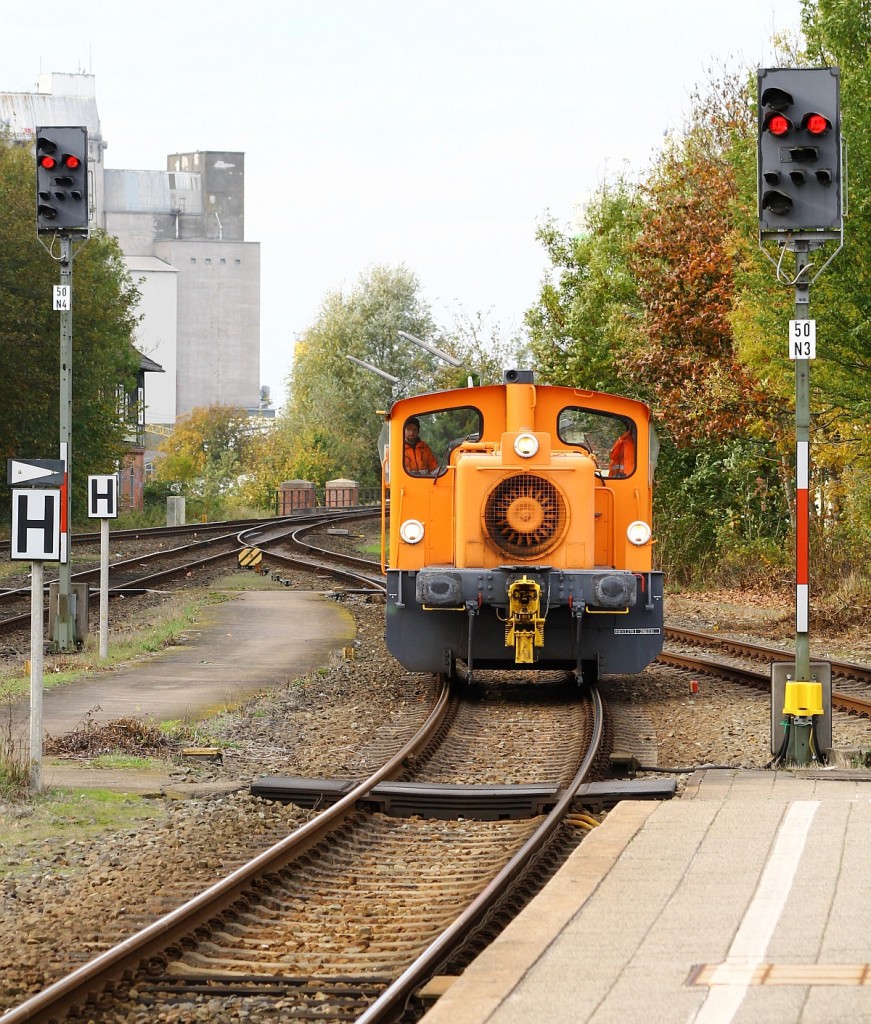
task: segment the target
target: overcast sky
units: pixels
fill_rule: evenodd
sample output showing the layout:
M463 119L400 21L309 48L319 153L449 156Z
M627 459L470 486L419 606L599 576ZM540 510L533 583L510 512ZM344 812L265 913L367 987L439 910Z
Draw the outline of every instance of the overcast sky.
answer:
M449 329L460 313L483 312L507 331L520 326L546 269L535 226L549 213L568 226L593 188L624 169L641 174L669 130L680 127L692 89L707 79L710 68L771 66L773 33L798 33L800 0L491 0L154 0L80 0L60 8L6 0L2 22L1 91L33 91L39 72L86 72L95 74L97 103L110 168L163 169L167 153L212 149L246 152L246 240L262 242L261 378L281 405L295 338L313 322L326 292L348 288L372 264L405 265L416 273L437 322Z

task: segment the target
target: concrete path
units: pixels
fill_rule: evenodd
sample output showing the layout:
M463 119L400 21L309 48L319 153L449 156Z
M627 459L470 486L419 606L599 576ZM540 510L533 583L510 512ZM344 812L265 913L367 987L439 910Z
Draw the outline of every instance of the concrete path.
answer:
M276 687L325 663L331 651L346 645L355 635L354 620L345 608L315 593L284 590L234 593L232 600L205 608L199 626L187 631L186 643L98 676L44 690L43 703L43 733L56 737L79 728L88 719L98 724L129 716L157 722L169 720L194 721L236 706L263 689ZM52 766L44 771L45 784L80 784L74 780L84 775L83 785L108 783L104 772L77 772ZM29 700L23 700L13 708L13 734L26 739L29 732ZM142 778L139 788L154 789L161 780ZM130 779L136 773L126 772L121 776Z

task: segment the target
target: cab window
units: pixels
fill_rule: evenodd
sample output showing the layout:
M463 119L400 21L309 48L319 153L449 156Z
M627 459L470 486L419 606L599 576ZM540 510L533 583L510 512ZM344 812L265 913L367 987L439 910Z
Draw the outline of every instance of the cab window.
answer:
M445 472L450 462L451 452L465 441L476 441L480 439L483 426L483 416L473 406L419 413L403 421L403 467L409 475L435 477Z
M597 464L597 474L602 477L623 478L630 476L636 468L637 432L634 422L629 418L578 407L567 407L560 412L558 420L558 435L564 443L584 449L592 454Z

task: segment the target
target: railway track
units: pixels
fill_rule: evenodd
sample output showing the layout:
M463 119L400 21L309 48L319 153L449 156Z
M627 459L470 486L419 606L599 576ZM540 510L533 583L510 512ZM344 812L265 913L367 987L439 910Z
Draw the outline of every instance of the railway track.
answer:
M215 886L224 902L207 910L196 896L184 905L193 907L193 924L176 918L183 907L136 934L149 936L143 948L133 950L126 967L107 963L104 977L85 980L86 991L61 995L60 1009L38 1007L28 1016L2 1018L2 1024L19 1020L50 1020L74 1005L85 1007L70 1019L149 1021L183 1006L199 1019L227 1020L227 1012L243 1007L249 1022L310 1014L318 1019L393 1020L414 992L435 972L455 972L481 941L481 929L490 927L495 905L526 874L543 849L521 854L533 840L531 822L411 822L368 811L373 783L371 778L354 789L355 796L335 832L310 837L302 856L290 852L289 839L276 844L285 860L266 866L261 862L250 881L240 882L238 870ZM492 705L477 725L473 705L448 708L458 726L434 752L407 754L397 776L414 766L417 781L438 785L455 777L459 749L478 747L478 764L491 761L495 750L485 720L492 719L495 737L512 735L511 709ZM238 538L270 552L292 542L298 553L286 556L320 572L335 554L312 541L305 527L295 526L293 541L261 525L258 533ZM575 754L547 755L559 782L560 812L556 805L546 820L552 822L544 844L566 830L566 794L577 791L577 776L570 777ZM528 756L554 728L564 737L584 734L588 730L555 700L556 723L516 746ZM392 906L380 927L378 900L391 883L397 887ZM507 774L521 785L525 780L522 757L513 770L507 762L496 765L496 774ZM517 721L530 720L530 707L518 708ZM469 910L455 917L461 896L469 902ZM418 932L415 916L423 907L428 912ZM378 582L370 562L363 560L373 584ZM451 871L460 876L456 889L447 882ZM422 859L437 851L443 859ZM530 779L541 773L526 766ZM137 935L119 944L126 948ZM93 964L112 954L108 949Z
M260 521L237 532L227 532L226 524L214 524L206 531L213 535L200 540L200 526L192 528L184 535L198 538L189 543L169 548L163 548L117 561L110 565L109 597L129 597L165 586L180 579L187 583L204 571L235 562L242 548L263 541L271 544L270 557L273 562L327 575L355 585L377 588L378 576L341 568L338 557L329 562L312 554L305 556L306 544L297 544L301 553L293 557L282 554L281 543L293 543L294 534L321 528L327 525L380 515L378 510L360 508L352 510L313 510L311 514L275 520ZM31 596L29 586L0 591L0 603L4 616L0 621L0 637L24 628L29 629ZM100 570L98 564L72 574L72 583L98 584ZM147 535L151 540L177 536L180 528L171 528L165 532L161 530L149 531ZM128 540L140 537L142 532L128 531ZM92 588L89 600L97 600L98 592ZM356 561L349 555L346 561L351 565ZM372 564L355 560L372 568Z
M170 538L202 538L217 534L235 534L252 526L252 519L240 519L170 526L146 527L131 529L112 529L110 535L112 544L133 543L150 540L161 543ZM76 549L100 544L101 536L100 531L85 531L72 534L71 547ZM290 516L276 516L256 520L258 525L276 524L289 523ZM11 543L9 538L0 538L0 555L9 552ZM330 514L329 510L321 509L312 510L318 513Z
M343 567L343 577L358 583L365 589L384 591L384 578L380 572L380 566L370 559L316 543L312 539L312 535L323 531L327 524L323 521L303 522L289 531L278 532L273 528L256 527L240 534L240 540L247 544L259 546L268 555L270 562L291 568L319 571L327 575L335 574L337 565ZM380 510L357 514L356 519L365 519L380 516Z
M700 647L752 662L793 661L793 655L780 649L727 637L675 627L666 627L666 638L673 643L691 647ZM836 659L826 659L832 666L832 704L834 708L862 717L871 718L871 667ZM664 650L657 660L662 663L689 670L713 675L764 690L770 689L770 672L763 672L741 665L671 650Z
M467 746L460 737L476 733L469 723L494 713L481 700L459 703L443 687L427 723L387 764L310 822L206 891L4 1015L3 1024L54 1019L155 1020L162 1013L190 1007L197 1019L227 1020L226 1013L243 1005L249 1022L313 1015L322 1020L391 1018L428 976L455 961L488 921L560 833L563 841L575 794L594 764L604 731L601 702L594 692L583 710L556 684L511 712L512 700L504 700L500 719L511 735L510 716L526 722L527 736L515 739L513 754L503 750L482 726ZM560 789L551 813L527 820L483 821L387 817L367 810L360 802L379 781L413 772L418 781L462 773L458 752L464 751L467 773L474 762L513 761L515 778L548 772ZM529 767L530 732L554 742L540 744L541 761ZM565 754L567 727L576 745L571 757ZM451 743L436 742L439 732L459 736Z

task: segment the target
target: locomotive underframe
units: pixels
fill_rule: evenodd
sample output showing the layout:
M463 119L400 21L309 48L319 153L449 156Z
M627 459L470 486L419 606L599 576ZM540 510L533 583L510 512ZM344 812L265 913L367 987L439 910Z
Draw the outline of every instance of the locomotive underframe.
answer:
M544 644L536 650L535 669L575 669L586 675L639 673L661 652L663 641L663 577L661 572L634 573L608 569L562 570L547 567L515 565L491 569L426 568L419 571L387 570L386 640L389 651L410 671L449 672L458 659L469 667L507 669L517 667L513 649L505 644L509 585L524 577L541 586Z

